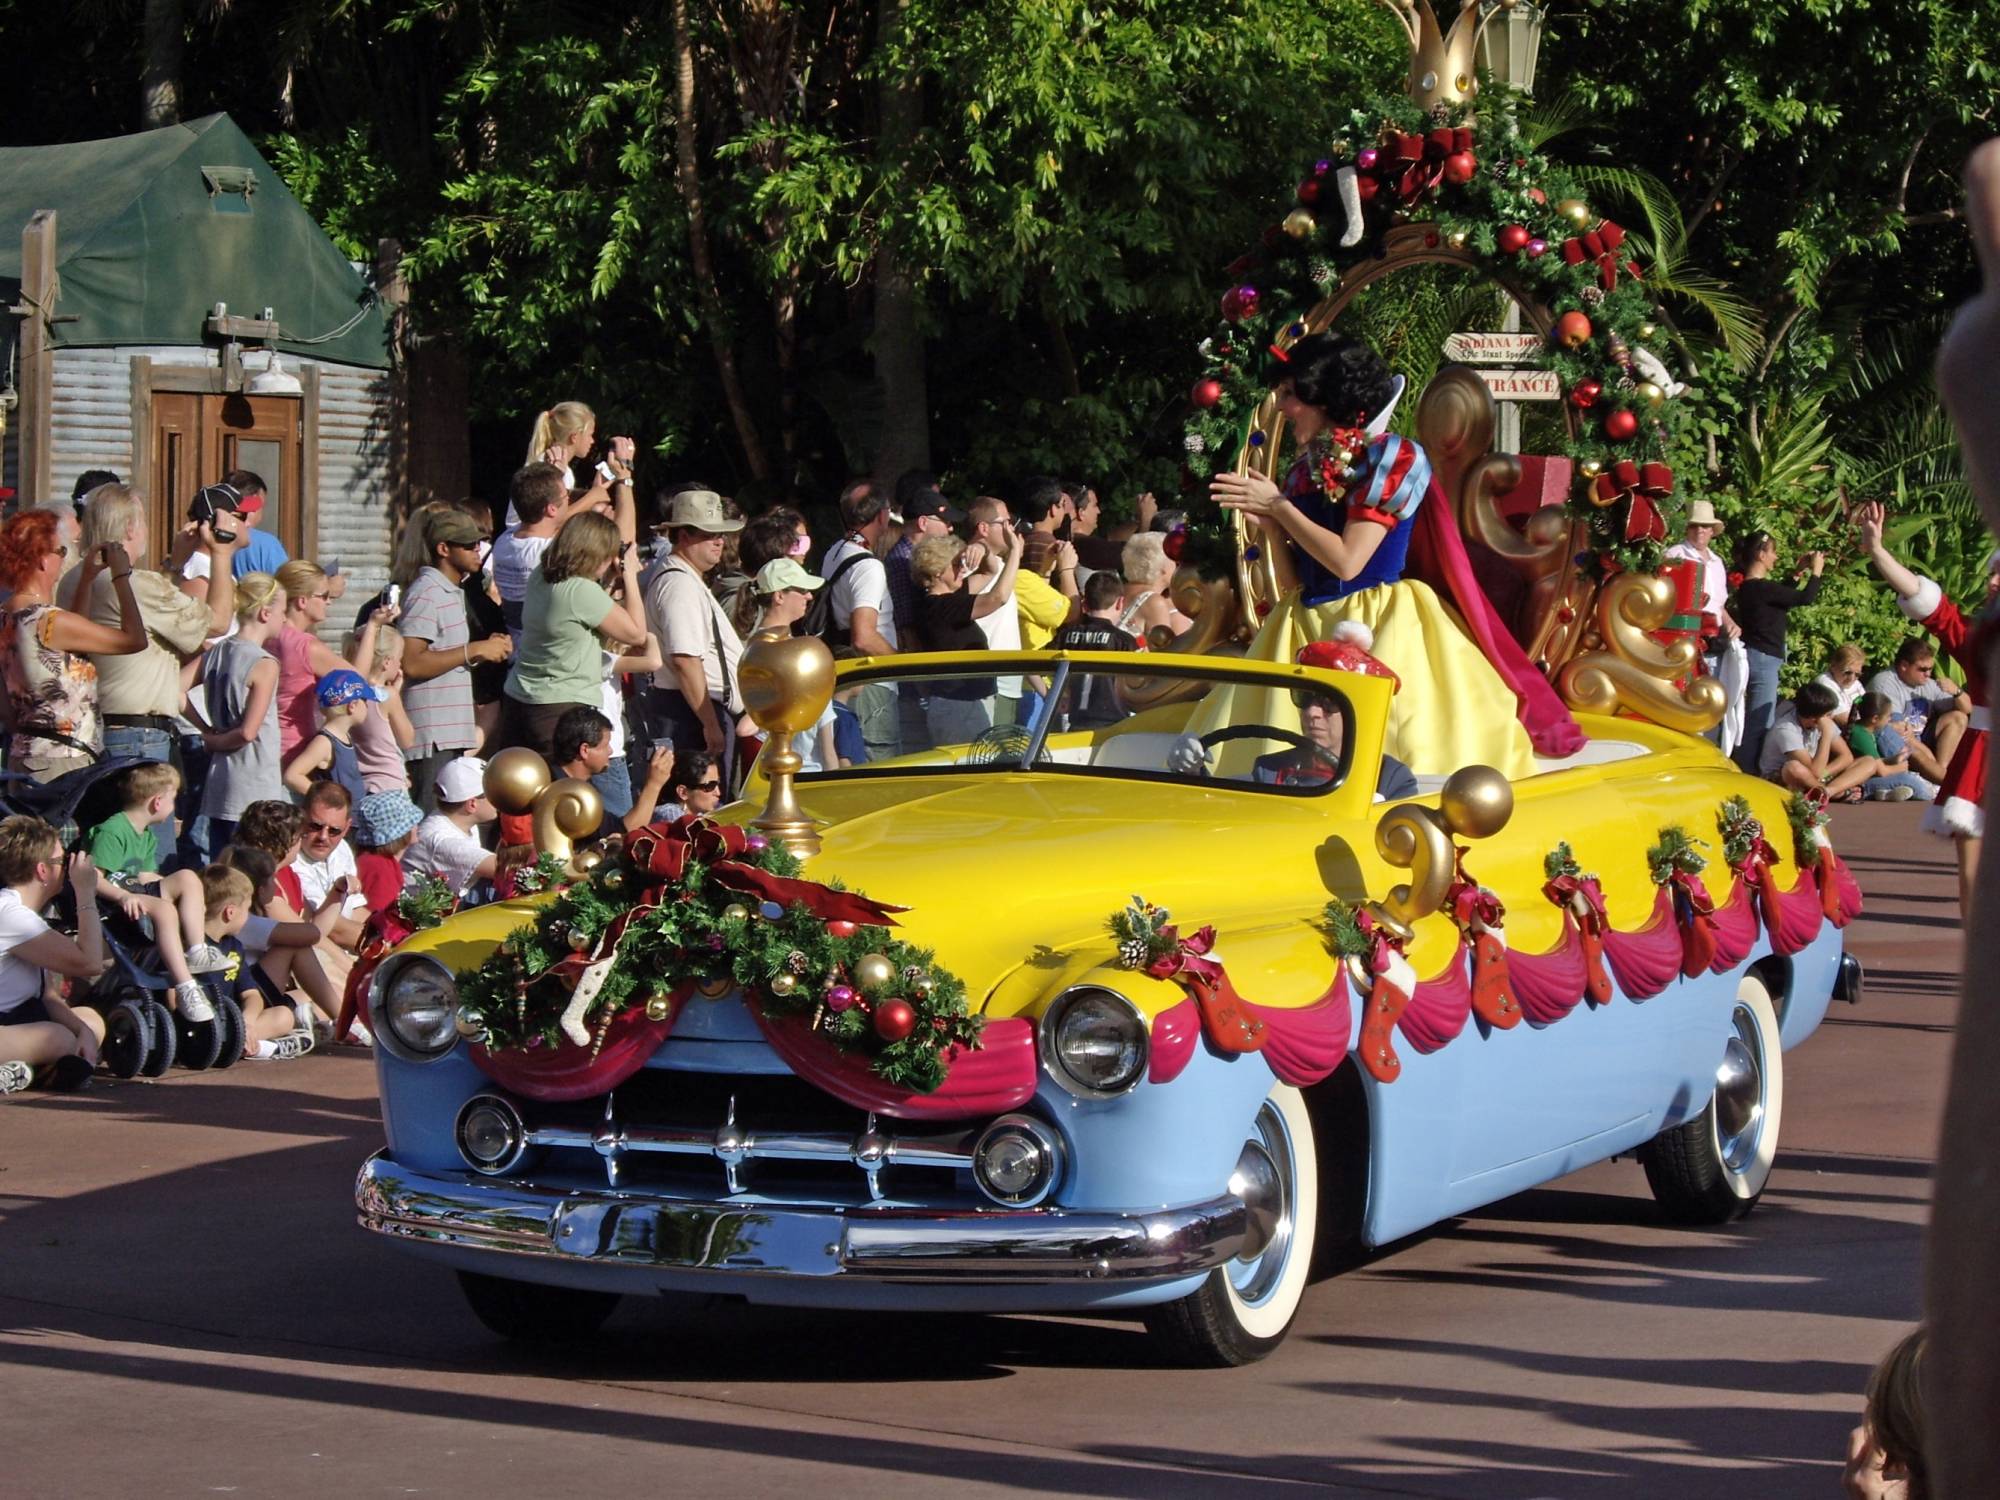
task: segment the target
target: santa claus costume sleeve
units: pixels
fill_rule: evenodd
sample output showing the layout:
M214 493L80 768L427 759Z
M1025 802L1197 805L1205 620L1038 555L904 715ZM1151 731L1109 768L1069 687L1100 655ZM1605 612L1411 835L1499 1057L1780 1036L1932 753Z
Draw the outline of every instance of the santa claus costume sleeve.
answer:
M1995 637L1995 620L1968 621L1935 581L1919 576L1917 592L1898 601L1905 615L1933 633L1960 670L1973 705L1968 729L1956 748L1937 797L1924 816L1923 828L1941 836L1983 837L1983 796L1990 723L1987 690L1984 678L1984 658Z

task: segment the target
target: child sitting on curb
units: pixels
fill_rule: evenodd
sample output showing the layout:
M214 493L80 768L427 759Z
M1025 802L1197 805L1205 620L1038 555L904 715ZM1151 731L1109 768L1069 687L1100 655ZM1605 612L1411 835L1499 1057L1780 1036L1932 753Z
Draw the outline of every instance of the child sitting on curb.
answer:
M1849 750L1831 716L1837 704L1837 694L1816 682L1807 682L1790 701L1779 704L1760 751L1759 768L1761 776L1793 791L1814 792L1823 788L1829 800L1860 802L1862 785L1871 777L1880 774L1880 762L1873 757L1857 757Z
M224 863L244 874L252 883L251 913L240 930L241 945L280 995L303 990L303 999L292 993L288 999L309 1039L330 1030L339 1007L339 995L313 950L339 917L349 888L345 876L333 881L325 900L303 921L285 919L277 879L278 867L269 852L238 843L226 851Z
M1870 800L1910 800L1935 801L1939 787L1911 768L1907 745L1888 727L1893 705L1886 695L1866 691L1852 703L1847 734L1850 747L1857 757L1873 757L1880 762L1881 771L1864 784L1864 796Z
M366 795L354 734L370 716L369 709L377 691L356 671L341 669L327 673L317 684L317 698L322 716L322 727L303 743L285 768L283 778L288 789L303 798L317 779L328 779L345 787L356 802Z
M202 875L206 908L205 933L230 958L230 967L224 970L225 982L244 1015L245 1060L280 1060L300 1057L312 1047L312 1032L300 1027L291 1004L283 999L282 991L262 975L240 936L253 917L251 906L255 890L249 877L235 868L220 864L209 867Z
M133 922L149 923L162 963L173 986L172 1007L190 1021L198 1023L213 1019L213 1007L192 975L226 967L225 954L204 940L205 904L200 877L185 869L163 877L158 868L158 844L149 830L172 819L181 777L172 765L156 762L134 766L122 776L123 808L89 830L89 853L101 876L100 892L117 903Z
M371 794L355 806L353 836L358 849L356 857L357 876L371 914L391 912L404 889L405 873L399 857L412 845L424 815L404 790L389 790Z

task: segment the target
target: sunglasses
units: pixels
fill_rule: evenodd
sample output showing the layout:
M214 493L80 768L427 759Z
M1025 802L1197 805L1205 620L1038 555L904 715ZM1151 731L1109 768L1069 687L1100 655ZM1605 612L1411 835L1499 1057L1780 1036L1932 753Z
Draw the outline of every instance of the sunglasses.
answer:
M721 785L719 780L711 780L695 784L689 790L698 791L719 791Z
M321 835L344 836L348 831L352 824L333 825L311 819L306 825L306 833L311 834Z

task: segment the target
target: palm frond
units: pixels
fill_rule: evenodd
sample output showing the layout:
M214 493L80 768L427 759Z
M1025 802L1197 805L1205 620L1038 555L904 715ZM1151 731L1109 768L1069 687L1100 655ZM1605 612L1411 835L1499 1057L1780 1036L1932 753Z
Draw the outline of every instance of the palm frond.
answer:
M1524 145L1531 151L1539 151L1550 141L1585 127L1592 119L1592 112L1580 95L1572 89L1553 101L1535 103L1520 112L1518 123Z

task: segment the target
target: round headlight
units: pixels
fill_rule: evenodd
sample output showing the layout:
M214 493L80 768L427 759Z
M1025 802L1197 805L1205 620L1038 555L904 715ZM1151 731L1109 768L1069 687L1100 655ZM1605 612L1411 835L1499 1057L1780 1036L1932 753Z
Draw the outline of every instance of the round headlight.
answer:
M1096 986L1079 986L1060 995L1041 1019L1040 1034L1044 1059L1052 1075L1070 1091L1092 1097L1112 1097L1126 1092L1138 1084L1145 1071L1150 1051L1146 1020L1129 1000L1112 990Z
M391 1039L415 1060L428 1060L445 1054L457 1041L456 1017L458 997L454 978L434 960L416 956L397 964L381 987L377 1018Z
M526 1131L519 1114L508 1101L495 1095L480 1095L467 1102L458 1116L456 1135L461 1152L469 1165L482 1174L497 1175L509 1170L520 1160L525 1147Z
M1063 1160L1061 1140L1051 1128L1030 1115L1006 1115L989 1125L973 1147L973 1175L978 1186L991 1200L1008 1207L1034 1207L1046 1199L1058 1183Z

